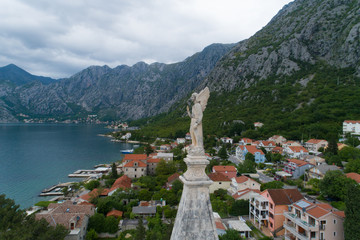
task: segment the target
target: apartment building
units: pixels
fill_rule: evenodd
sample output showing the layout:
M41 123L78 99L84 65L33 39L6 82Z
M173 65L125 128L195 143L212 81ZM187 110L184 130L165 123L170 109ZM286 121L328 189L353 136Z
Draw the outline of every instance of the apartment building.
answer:
M285 219L284 224L285 233L284 238L286 240L309 240L307 239L316 240L344 240L344 233L343 224L345 217L344 211L338 211L330 205L325 203L313 203L304 199L302 199L289 206L289 210L284 212Z

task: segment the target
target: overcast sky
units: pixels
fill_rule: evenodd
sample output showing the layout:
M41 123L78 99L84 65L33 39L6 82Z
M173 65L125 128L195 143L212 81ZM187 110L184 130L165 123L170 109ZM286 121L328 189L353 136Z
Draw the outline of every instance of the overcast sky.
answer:
M123 64L132 65L140 61L170 63L181 61L213 43L235 43L250 37L268 23L275 14L286 4L292 0L108 0L104 1L96 0L0 0L0 67L13 63L35 75L49 76L55 78L68 77L91 65L106 65L113 67Z

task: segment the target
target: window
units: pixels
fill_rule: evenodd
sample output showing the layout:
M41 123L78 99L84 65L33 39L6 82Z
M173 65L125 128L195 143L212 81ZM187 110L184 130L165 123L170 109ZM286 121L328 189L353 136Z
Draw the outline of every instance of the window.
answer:
M134 175L134 179L135 178L138 176Z
M312 238L316 238L316 232L311 232L310 237Z
M136 167L134 170L135 171L137 171Z
M334 224L338 223L337 222L335 218L334 220Z
M270 208L273 209L273 205L274 204L270 203Z
M336 235L336 232L333 233L335 238Z
M270 222L270 226L272 229L273 225L272 222Z
M269 215L270 218L274 218L273 214L270 212Z
M222 184L220 181L219 184Z

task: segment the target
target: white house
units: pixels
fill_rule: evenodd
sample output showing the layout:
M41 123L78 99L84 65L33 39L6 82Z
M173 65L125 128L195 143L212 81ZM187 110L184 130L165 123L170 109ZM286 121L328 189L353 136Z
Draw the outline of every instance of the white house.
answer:
M177 140L176 140L178 144L184 144L186 142L185 138L177 138Z
M307 156L309 151L305 148L301 146L289 146L283 149L285 150L282 152L291 158L296 158L301 159L306 157L304 156Z
M231 183L230 186L229 191L231 194L247 189L251 189L260 190L260 188L261 184L250 178L246 176L239 176L241 177L236 177L231 179Z
M360 120L345 120L343 123L343 133L349 133L357 135L360 135Z
M223 143L228 143L233 144L233 139L228 137L222 137L221 140Z

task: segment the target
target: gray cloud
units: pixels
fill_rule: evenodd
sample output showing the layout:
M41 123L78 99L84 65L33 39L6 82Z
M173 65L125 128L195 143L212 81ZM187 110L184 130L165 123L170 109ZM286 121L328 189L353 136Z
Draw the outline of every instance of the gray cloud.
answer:
M135 1L115 0L102 1L96 0L51 0L1 0L0 5L0 66L13 63L34 74L49 76L57 78L69 76L91 65L108 65L112 67L122 64L132 65L139 61L154 62L154 61L167 63L181 61L212 43L234 43L249 37L264 26L289 0L224 0L220 1L196 0L139 0Z

